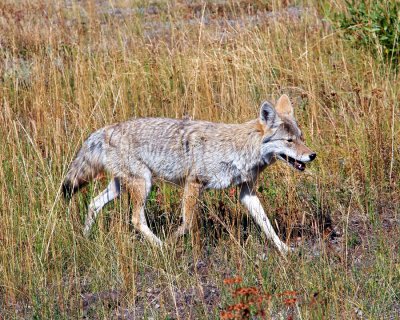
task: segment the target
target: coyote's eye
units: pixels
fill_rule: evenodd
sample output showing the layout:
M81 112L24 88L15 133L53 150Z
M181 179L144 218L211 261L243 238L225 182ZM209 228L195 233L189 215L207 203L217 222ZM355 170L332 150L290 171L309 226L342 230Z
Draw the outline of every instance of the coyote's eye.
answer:
M287 142L291 143L292 141L293 143L293 139L287 139Z

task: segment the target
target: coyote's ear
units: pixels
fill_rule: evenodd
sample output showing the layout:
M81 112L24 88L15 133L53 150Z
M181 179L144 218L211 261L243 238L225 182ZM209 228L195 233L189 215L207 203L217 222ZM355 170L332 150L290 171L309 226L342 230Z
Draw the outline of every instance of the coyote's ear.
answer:
M275 107L277 113L285 116L289 116L293 117L294 115L294 113L292 105L288 96L284 94L278 99L278 100Z
M263 102L260 108L260 118L261 122L262 122L269 127L272 128L276 120L276 112L272 105L267 101Z

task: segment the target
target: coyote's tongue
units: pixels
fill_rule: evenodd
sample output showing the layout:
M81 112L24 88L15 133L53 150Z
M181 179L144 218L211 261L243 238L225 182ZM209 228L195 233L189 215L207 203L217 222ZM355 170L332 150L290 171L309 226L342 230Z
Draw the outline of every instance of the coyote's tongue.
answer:
M297 169L301 171L303 171L305 169L305 165L304 163L300 163L295 161L294 165L296 168Z

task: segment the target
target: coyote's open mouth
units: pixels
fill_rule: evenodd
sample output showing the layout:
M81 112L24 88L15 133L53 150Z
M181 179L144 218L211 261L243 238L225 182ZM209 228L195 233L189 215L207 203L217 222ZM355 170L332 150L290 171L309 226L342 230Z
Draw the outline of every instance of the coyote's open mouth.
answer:
M304 162L302 162L284 154L279 154L278 157L280 159L287 162L290 165L294 168L300 171L304 171L306 166Z

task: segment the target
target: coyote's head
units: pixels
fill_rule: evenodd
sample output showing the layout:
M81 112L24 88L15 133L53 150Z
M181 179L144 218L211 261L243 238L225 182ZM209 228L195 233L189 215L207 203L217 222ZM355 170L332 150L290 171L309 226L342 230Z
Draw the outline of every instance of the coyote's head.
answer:
M316 158L316 153L310 149L305 145L301 131L296 122L294 116L293 108L287 95L282 95L277 102L275 108L268 102L264 102L261 106L260 113L260 119L262 124L265 128L265 135L263 139L261 149L262 157L266 159L272 156L287 163L294 168L301 171L305 170L305 163L312 161Z

